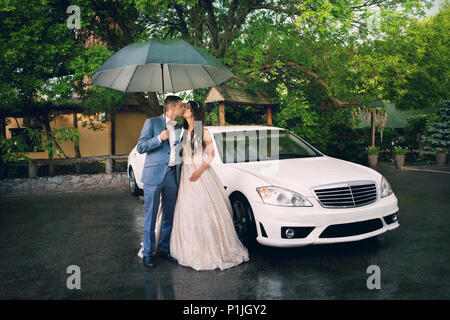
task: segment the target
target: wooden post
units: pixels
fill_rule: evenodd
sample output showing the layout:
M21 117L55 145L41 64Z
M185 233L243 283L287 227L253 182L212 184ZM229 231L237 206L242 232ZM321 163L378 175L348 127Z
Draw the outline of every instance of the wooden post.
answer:
M111 114L111 155L115 155L116 153L116 130L115 132L116 120L115 114L113 111ZM113 169L114 167L115 169L115 160L112 160L111 158L111 173Z
M113 111L110 116L111 122L110 120L111 126L110 132L111 146L111 155L115 155L116 151L116 146L115 139L116 141L115 132L115 125L116 123L115 114Z
M113 166L112 165L112 160L111 158L107 158L105 164L105 168L106 174L111 175L112 173Z
M267 117L266 122L267 120L267 125L272 126L272 113L271 106L269 105L267 106L266 107L266 113Z
M225 126L225 104L221 102L220 104L219 102L219 116L220 126Z
M75 163L75 170L76 174L80 174L81 172L81 163Z
M371 146L374 147L375 145L375 113L373 110L371 113Z
M55 164L50 162L49 165L49 176L54 176L55 174Z
M30 178L35 178L37 175L37 166L35 162L32 161L28 163L29 177Z

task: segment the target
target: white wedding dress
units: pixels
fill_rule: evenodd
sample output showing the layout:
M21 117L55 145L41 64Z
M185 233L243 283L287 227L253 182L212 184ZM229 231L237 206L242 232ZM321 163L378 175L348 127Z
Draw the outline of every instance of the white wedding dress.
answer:
M231 204L224 191L222 184L213 169L209 166L196 181L192 182L188 179L201 165L207 156L201 147L195 147L196 153L192 155L190 139L190 134L186 134L187 140L183 152L183 162L177 199L174 212L174 220L170 243L170 254L177 259L179 264L190 267L196 270L212 270L218 268L222 270L235 266L249 259L247 250L242 244L238 238L233 225ZM158 239L161 222L161 207L158 214L155 230L157 240ZM204 132L204 141L211 141L211 137L206 129Z

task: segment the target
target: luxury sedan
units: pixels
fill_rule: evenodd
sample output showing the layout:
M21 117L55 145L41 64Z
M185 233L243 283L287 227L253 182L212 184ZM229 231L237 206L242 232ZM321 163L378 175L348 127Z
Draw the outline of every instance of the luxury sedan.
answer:
M266 126L212 126L206 127L214 138L215 157L211 165L220 179L233 208L233 219L236 231L242 242L248 246L256 241L264 246L287 247L355 241L375 237L387 231L399 227L398 216L398 201L388 181L376 171L364 166L327 156L299 137L285 129ZM128 158L128 173L131 192L135 195L142 194L141 178L146 154L139 154L134 147Z

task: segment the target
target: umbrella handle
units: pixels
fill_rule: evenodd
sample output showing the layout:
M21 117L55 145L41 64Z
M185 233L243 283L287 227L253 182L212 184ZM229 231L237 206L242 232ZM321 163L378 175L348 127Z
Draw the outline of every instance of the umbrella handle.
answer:
M163 114L164 130L166 130L166 118L165 111L166 113L165 106L165 98L164 79L164 75L163 64L160 64L161 68L162 87L163 101Z

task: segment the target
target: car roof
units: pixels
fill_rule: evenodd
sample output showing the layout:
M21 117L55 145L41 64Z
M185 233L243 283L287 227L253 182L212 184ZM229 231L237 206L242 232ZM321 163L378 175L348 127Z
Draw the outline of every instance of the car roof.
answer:
M227 126L204 126L212 133L229 132L238 131L259 130L284 130L283 128L273 127L274 126L256 125L229 125Z

